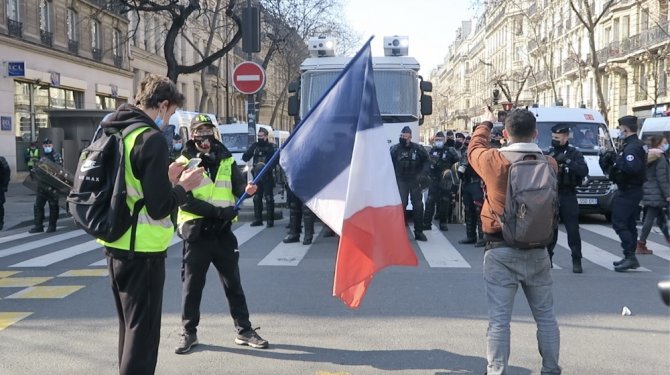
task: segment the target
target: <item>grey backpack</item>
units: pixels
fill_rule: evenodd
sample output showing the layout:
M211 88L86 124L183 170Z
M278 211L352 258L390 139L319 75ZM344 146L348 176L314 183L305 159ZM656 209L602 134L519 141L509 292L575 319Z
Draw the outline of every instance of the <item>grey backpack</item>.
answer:
M553 239L554 231L557 227L558 206L557 173L551 166L545 156L540 153L533 153L506 151L500 152L512 163L509 170L505 206L502 216L495 215L502 227L503 238L508 245L514 248L528 249L547 246Z

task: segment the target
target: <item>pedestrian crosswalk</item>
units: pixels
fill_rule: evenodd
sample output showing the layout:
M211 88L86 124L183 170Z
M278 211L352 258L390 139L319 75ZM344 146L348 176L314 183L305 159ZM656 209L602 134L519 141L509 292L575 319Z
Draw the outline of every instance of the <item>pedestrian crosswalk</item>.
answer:
M0 237L0 271L45 268L72 264L73 268L102 267L106 265L101 245L96 242L82 230L69 227L52 234L43 233L31 234L23 232L10 234ZM304 246L301 242L286 244L282 242L283 231L272 228L273 237L268 237L264 232L269 229L262 226L252 227L247 223L235 224L234 231L243 258L247 242L263 233L263 254L256 266L291 267L300 266L303 259L323 240L320 235L324 227L317 224L313 244ZM483 251L470 245L458 245L458 238L463 232L440 232L434 225L431 231L424 231L429 241L423 242L415 242L418 256L424 260L426 267L438 269L453 268L475 268L480 266L472 262L480 262ZM617 245L619 241L614 230L609 226L598 224L581 224L579 230L590 235L583 236L582 251L584 260L607 270L613 270L612 262L621 258L621 248ZM664 262L670 261L670 249L662 235L652 232L646 245L653 250L654 254L643 259L653 259ZM564 248L569 253L566 233L560 228L557 246ZM175 235L170 244L173 250L181 245L181 239ZM636 272L650 272L650 268L640 267ZM335 246L336 241L322 241ZM91 262L95 256L90 254L96 254L100 259ZM257 241L253 246L254 250L259 250ZM75 259L82 258L88 261L84 263ZM555 270L562 270L559 265L555 264ZM283 224L279 221L278 226ZM588 237L589 241L583 239Z

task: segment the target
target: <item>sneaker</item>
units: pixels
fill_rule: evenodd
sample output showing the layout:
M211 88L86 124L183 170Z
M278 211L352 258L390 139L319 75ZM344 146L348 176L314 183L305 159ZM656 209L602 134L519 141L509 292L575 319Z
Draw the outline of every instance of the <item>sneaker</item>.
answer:
M234 342L239 345L247 345L254 348L258 348L263 349L267 348L269 344L267 340L265 340L261 337L255 332L261 328L259 326L258 328L246 330L238 334Z
M184 354L189 352L193 346L198 345L197 333L190 333L184 332L181 334L181 338L178 345L175 349L175 354Z

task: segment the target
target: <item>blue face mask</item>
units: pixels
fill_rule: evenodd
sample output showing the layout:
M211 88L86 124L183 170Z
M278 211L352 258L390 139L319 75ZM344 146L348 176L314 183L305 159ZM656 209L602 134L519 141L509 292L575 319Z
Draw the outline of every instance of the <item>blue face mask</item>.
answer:
M435 147L440 149L443 148L444 144L444 142L442 141L435 141L434 146L435 144Z
M177 143L173 145L173 149L176 151L180 151L182 148L182 143Z
M160 128L163 124L163 119L161 115L160 114L160 109L158 115L156 119L154 119L155 124Z
M43 148L45 153L47 153L47 154L52 152L53 150L53 148L51 147L45 147Z
M663 145L662 148L663 152L668 152L668 151L670 148L670 144L667 144L667 143Z

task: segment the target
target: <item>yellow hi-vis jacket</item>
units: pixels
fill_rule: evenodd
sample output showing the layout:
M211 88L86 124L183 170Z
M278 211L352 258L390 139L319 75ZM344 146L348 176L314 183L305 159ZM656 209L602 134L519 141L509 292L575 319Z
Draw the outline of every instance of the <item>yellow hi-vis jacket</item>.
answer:
M156 220L150 217L144 205L139 211L136 233L134 251L141 253L154 253L166 251L174 233L174 228L169 216L162 219ZM151 129L148 127L142 127L131 132L124 137L124 154L125 176L126 189L127 193L126 202L132 214L135 203L144 197L141 182L133 174L130 158L131 152L137 138L142 132ZM130 244L132 225L118 240L111 242L102 241L98 239L97 242L109 247L122 250L130 250Z
M209 177L205 176L199 186L191 191L195 198L209 203L217 207L227 207L235 205L235 198L232 189L232 166L234 162L234 158L230 157L220 161L217 173L213 181ZM190 220L201 218L203 217L187 211L180 208L178 212L177 221L178 225ZM185 163L189 161L182 155L176 162Z

